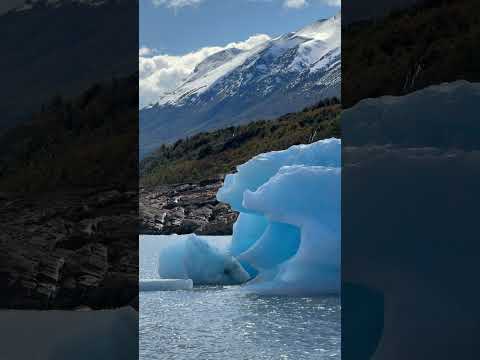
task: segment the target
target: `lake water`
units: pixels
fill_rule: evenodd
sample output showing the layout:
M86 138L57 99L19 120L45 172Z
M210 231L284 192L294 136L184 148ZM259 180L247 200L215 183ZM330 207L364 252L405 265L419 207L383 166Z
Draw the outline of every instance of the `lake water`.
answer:
M202 287L189 291L159 292L140 292L140 360L160 360L222 360L231 359L236 360L317 359L340 359L340 300L335 297L312 298L276 297L262 297L244 293L240 287ZM158 277L156 273L158 251L163 246L176 239L176 236L141 237L140 246L140 275L143 280ZM221 246L228 244L228 237L210 238Z

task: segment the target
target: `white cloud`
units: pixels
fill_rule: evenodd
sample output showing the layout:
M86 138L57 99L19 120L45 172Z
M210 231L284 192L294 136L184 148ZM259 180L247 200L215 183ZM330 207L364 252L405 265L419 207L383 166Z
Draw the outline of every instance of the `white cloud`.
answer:
M326 4L332 6L341 6L341 0L326 0Z
M184 55L178 56L174 56L163 54L157 55L150 49L146 47L139 49L139 76L140 106L143 107L151 103L158 101L159 97L168 92L173 90L180 85L183 80L191 74L197 65L211 55L222 50L229 48L236 48L244 50L250 49L271 38L267 35L262 34L249 37L246 41L231 43L223 47L206 47Z
M260 34L249 37L247 40L239 42L233 42L229 44L222 48L222 49L235 48L243 50L248 50L270 39L270 36L269 36L265 34Z
M152 3L156 6L165 6L169 8L175 8L173 9L181 8L183 7L196 5L202 2L204 0L152 0Z
M284 7L289 8L295 9L299 9L307 7L310 3L316 1L314 0L285 0L284 3ZM318 4L319 3L323 3L330 6L340 6L341 4L341 0L316 0Z
M165 6L169 8L178 9L184 7L198 5L206 0L151 0L155 6ZM330 6L341 6L341 0L284 0L284 7L296 9L300 9L308 6L310 2L315 1L323 3ZM247 0L250 2L270 2L273 0Z
M307 6L308 4L307 0L285 0L284 5L285 7L289 8L293 8L297 9L302 8Z
M157 51L156 49L152 49L147 47L141 47L139 50L139 56L142 57L146 57L154 55Z

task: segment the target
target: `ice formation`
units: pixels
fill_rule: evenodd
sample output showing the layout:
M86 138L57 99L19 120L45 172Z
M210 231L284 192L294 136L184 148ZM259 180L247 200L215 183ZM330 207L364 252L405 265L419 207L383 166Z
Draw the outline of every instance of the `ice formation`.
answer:
M192 234L187 237L180 239L160 252L158 269L158 273L161 278L176 279L191 279L194 285L230 285L241 284L250 279L250 276L244 269L236 259L227 252L223 251L202 238Z
M217 200L231 204L232 208L241 213L235 225L230 251L249 272L254 279L247 283L246 289L259 293L296 295L301 294L315 294L338 293L340 288L340 216L341 144L339 139L327 139L311 144L294 146L286 150L262 154L238 167L238 172L227 176L224 185L217 194Z
M180 238L160 251L158 273L164 279L191 279L194 285L230 285L247 283L244 288L255 293L289 295L335 294L340 290L340 213L341 141L333 138L306 145L297 145L285 150L258 155L239 167L237 172L226 177L224 185L217 194L218 200L229 204L241 214L234 226L233 236L228 247L220 248L207 239L192 235ZM150 281L141 284L141 290L162 290L165 282Z

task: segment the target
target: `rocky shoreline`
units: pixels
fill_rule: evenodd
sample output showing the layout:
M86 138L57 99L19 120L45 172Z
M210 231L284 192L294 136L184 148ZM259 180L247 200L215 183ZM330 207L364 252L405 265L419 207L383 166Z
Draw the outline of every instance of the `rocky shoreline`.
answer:
M116 308L129 305L138 309L138 241L139 225L141 234L180 234L195 233L203 235L230 235L238 214L227 205L216 201L216 193L223 183L222 177L197 183L162 186L151 189L141 188L140 192L111 188L60 191L38 195L0 193L0 216L2 220L0 235L0 307L22 309L101 309Z
M137 228L138 222L137 192L114 189L88 189L90 190L59 192L33 196L22 194L0 194L0 216L2 220L0 264L0 308L47 309L64 309L87 308L97 309L114 308L129 305L138 307L138 241Z
M226 204L220 203L216 200L216 193L223 183L223 176L196 183L189 183L170 185L163 185L151 188L140 188L140 234L159 235L182 234L195 233L199 235L228 235L232 234L233 225L239 215Z

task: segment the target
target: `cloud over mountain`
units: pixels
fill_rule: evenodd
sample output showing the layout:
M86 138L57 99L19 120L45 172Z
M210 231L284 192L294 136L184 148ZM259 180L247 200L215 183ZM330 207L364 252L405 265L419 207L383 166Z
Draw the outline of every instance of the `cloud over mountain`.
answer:
M163 94L176 88L187 76L191 74L197 65L211 55L226 49L235 48L243 50L248 50L270 39L268 35L262 34L249 37L246 41L230 43L223 47L218 46L206 47L193 52L178 56L163 54L155 55L155 50L147 47L142 47L139 51L140 105L142 107L159 98Z

